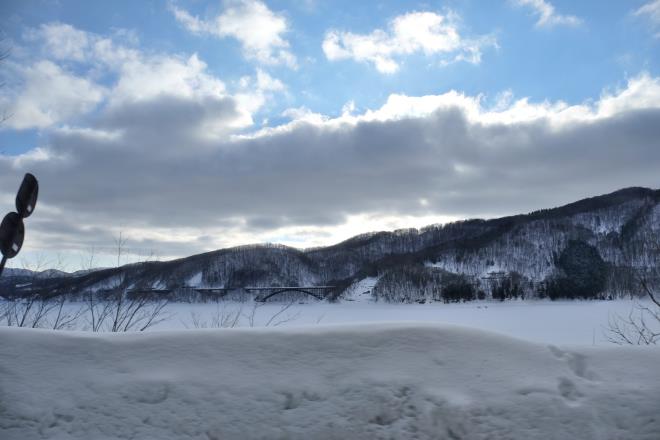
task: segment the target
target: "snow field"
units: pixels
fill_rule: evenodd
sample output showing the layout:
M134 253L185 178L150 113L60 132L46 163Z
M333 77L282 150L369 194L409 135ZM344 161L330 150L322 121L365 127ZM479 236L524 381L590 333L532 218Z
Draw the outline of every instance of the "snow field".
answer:
M280 326L306 326L320 324L346 324L392 322L432 322L465 326L491 331L531 341L552 344L610 345L605 336L609 318L616 315L626 316L637 302L628 300L604 301L487 301L478 301L455 304L434 303L428 304L405 304L373 302L356 292L354 301L344 300L337 304L313 301L302 304L295 303L274 321L290 318ZM217 303L192 304L180 303L168 305L169 319L156 326L154 330L167 330L191 328L191 313L195 314L203 321L210 322L217 314L239 312L245 315L251 314L252 303L221 302ZM283 307L283 303L269 303L259 306L255 314L254 326L262 326ZM249 325L247 318L242 317L236 325L244 327Z
M195 329L195 320L200 327L211 327L223 316L237 327L285 327L327 324L352 324L390 322L430 322L459 325L481 329L531 341L551 344L612 345L607 339L608 320L618 315L626 317L639 301L627 300L603 301L543 301L539 300L511 301L480 301L450 304L439 303L421 304L409 304L374 302L370 297L356 290L355 294L337 303L330 303L313 300L293 304L281 302L263 303L225 301L201 303L169 303L162 314L163 320L147 331ZM73 314L84 311L69 330L89 330L91 319L84 303L67 303L64 311ZM50 316L43 324L54 320L54 316Z
M527 342L477 330L438 324L384 324L148 332L128 334L100 334L0 328L0 438L5 440L56 439L413 439L596 439L657 440L660 430L660 383L657 379L660 351L649 347L571 348Z

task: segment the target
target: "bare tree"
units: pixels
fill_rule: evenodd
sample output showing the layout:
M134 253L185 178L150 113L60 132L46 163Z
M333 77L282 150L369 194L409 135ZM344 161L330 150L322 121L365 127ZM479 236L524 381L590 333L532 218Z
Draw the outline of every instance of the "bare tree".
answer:
M98 299L98 292L89 292L86 297L86 301L88 313L87 316L90 326L91 332L99 332L103 330L107 318L112 313L111 302Z
M204 319L202 314L195 312L190 312L190 323L184 321L183 324L186 328L232 328L244 326L251 327L255 327L259 326L258 318L260 310L263 310L264 303L255 301L247 312L243 313L243 305L233 308L225 304L221 305L216 305L216 309L209 319ZM282 325L295 320L300 316L300 313L289 313L290 309L296 303L293 300L284 304L276 311L265 319L263 326L268 327L274 327Z
M92 332L97 332L101 331L106 319L111 314L110 302L106 301L102 301L98 299L98 292L90 291L85 297L85 302L87 310L86 316ZM93 270L95 266L95 255L96 257L95 247L92 246L85 257L81 255L81 264L82 270L89 271Z
M638 285L644 297L648 297L649 303L636 303L626 317L617 314L610 316L605 334L608 341L621 345L657 345L660 341L660 293L653 288L660 283L660 266L651 264L655 269L639 271L635 276ZM652 255L651 258L660 259L660 240L656 239L649 245L649 251ZM632 258L628 259L632 267Z
M117 237L115 239L115 246L117 257L117 266L115 266L119 268L121 266L120 262L122 253L127 242L127 238L123 237L123 232L124 231L120 230Z
M164 310L170 301L166 299L152 299L146 296L129 297L123 288L113 290L106 298L98 298L98 293L90 293L87 297L87 303L88 319L91 331L96 332L101 332L105 331L116 332L143 331L172 317Z
M5 300L0 306L0 324L21 327L63 329L72 327L83 312L82 308L70 310L65 307L66 299L64 295L57 297L49 297L34 289L39 276L45 276L43 270L50 265L43 255L39 254L33 262L22 261L23 268L31 273L29 287L30 291L25 295ZM58 271L62 264L62 260L58 255L58 262L54 269Z
M191 312L191 323L192 327L197 329L206 328L232 328L240 326L240 319L242 315L242 305L233 309L228 308L224 302L221 306L218 302L215 312L211 315L210 319L203 319L201 314L197 312ZM184 323L185 328L190 328L185 322Z
M659 309L654 309L637 303L626 317L617 314L609 318L606 336L608 341L621 345L656 345L660 339L660 316Z
M265 327L273 326L274 327L296 320L300 316L299 312L293 314L288 312L295 303L295 300L291 300L281 306L279 310L272 314L264 324ZM258 310L267 303L254 301L250 312L244 315L248 322L249 327L256 327L256 319Z
M76 324L85 311L85 307L78 307L72 310L65 309L66 297L63 295L54 301L54 318L50 322L49 327L55 330L71 329L76 327Z
M21 264L23 269L27 271L31 274L29 278L28 293L20 297L8 298L3 305L3 311L0 313L3 317L3 324L9 326L38 328L43 324L51 306L42 296L33 291L39 272L43 270L47 264L44 256L40 253L32 264L26 260L22 260Z
M0 301L0 325L6 325L5 323L8 317L8 315L10 311L10 306L9 308L10 303L9 301L1 300Z
M129 298L124 291L119 290L115 295L115 300L110 302L111 306L111 312L108 316L112 319L108 330L112 332L143 331L169 318L171 316L163 314L163 310L168 304L168 300L153 300L145 296L135 298Z
M0 311L0 316L2 324L7 326L26 327L37 328L45 326L47 316L54 306L47 301L39 298L34 294L24 298L19 298L8 300L4 302Z
M137 294L128 295L124 272L120 271L115 278L113 287L104 292L89 292L86 299L89 323L93 332L107 331L114 332L143 331L171 317L163 311L169 302L167 298L151 298L150 296ZM115 240L115 247L117 259L117 268L119 269L122 255L127 241L121 230ZM103 294L103 298L99 297Z
M89 272L93 270L95 267L96 248L92 245L88 250L86 254L80 254L80 264L81 270Z

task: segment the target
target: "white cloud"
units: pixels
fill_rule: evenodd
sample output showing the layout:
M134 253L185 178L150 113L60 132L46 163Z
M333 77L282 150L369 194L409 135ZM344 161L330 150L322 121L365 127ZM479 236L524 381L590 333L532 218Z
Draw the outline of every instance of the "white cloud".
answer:
M282 116L292 120L291 124L281 126L273 128L267 128L253 135L244 135L245 139L250 137L257 138L263 135L284 131L291 129L303 123L309 123L315 125L322 125L330 119L329 117L319 113L314 112L307 107L301 106L303 107L290 108L282 112Z
M557 13L554 6L549 2L545 0L512 0L516 5L528 7L532 9L534 14L538 16L536 24L537 27L551 27L560 25L571 26L577 26L582 24L582 19L572 15L562 15Z
M127 62L119 66L119 78L113 92L113 100L121 101L150 99L162 94L191 98L210 96L219 98L225 96L225 84L207 72L207 65L194 54L187 58L169 55L159 55L142 57Z
M44 24L40 27L39 32L31 32L33 37L39 37L44 39L44 50L54 58L59 59L67 59L79 61L83 61L89 48L90 42L87 33L79 30L70 25L56 22L52 23Z
M660 0L652 0L642 6L633 13L636 15L643 16L647 16L650 20L657 24L660 24Z
M471 124L478 126L515 126L532 123L542 123L555 131L572 127L578 124L594 122L641 110L660 109L660 77L653 77L645 72L627 81L625 86L611 91L605 91L595 103L586 103L570 105L562 101L533 103L526 97L514 100L512 90L507 90L497 95L495 104L491 107L483 106L483 95L470 96L453 90L440 95L409 96L401 94L391 94L383 105L376 109L369 109L358 115L353 115L354 103L345 104L339 117L331 118L304 107L288 109L282 115L292 119L290 123L275 127L264 128L254 133L245 135L236 135L235 139L253 139L295 131L302 125L310 124L330 130L335 130L370 122L386 123L398 121L433 118L435 114L448 113L456 109Z
M38 29L30 29L26 31L25 36L27 40L41 42L41 51L44 58L62 61L75 61L83 63L103 63L107 66L118 65L135 58L139 57L139 51L129 47L137 42L137 38L132 31L121 29L116 29L113 34L113 38L106 38L96 34L78 29L66 23L52 22L41 25ZM120 43L126 41L129 46Z
M660 28L660 0L652 0L642 6L633 12L633 15L647 18L651 23L656 30ZM655 34L655 38L660 38L660 32Z
M286 92L286 86L280 80L273 77L261 69L258 68L255 75L242 77L239 81L239 90L233 95L240 108L250 113L254 113L265 105L269 97L276 93Z
M176 20L181 24L188 30L193 33L199 34L206 33L214 33L215 30L211 23L203 21L197 17L193 16L185 10L178 7L173 4L170 4L170 9L174 15Z
M351 115L355 112L356 108L355 102L352 100L350 100L342 106L342 109L341 114L350 116Z
M603 92L597 101L570 105L563 101L532 102L527 98L514 99L512 90L507 90L498 95L493 106L488 107L483 104L483 95L470 96L453 90L440 95L410 96L398 94L391 94L381 107L355 115L355 104L352 100L344 105L340 116L333 118L304 107L288 109L282 114L293 121L277 127L262 129L252 134L234 136L233 141L256 140L267 143L269 139L290 134L295 137L312 126L332 137L329 133L344 134L367 124L377 123L386 131L387 126L397 122L412 121L433 125L438 118L457 113L472 130L508 127L514 131L524 131L532 127L542 127L549 129L552 135L562 132L570 132L579 127L583 127L641 112L660 110L660 77L653 77L646 72L629 79L624 86ZM474 138L475 142L490 142ZM348 138L346 142L353 143Z
M444 62L465 61L477 64L481 59L481 49L486 46L496 46L496 41L491 37L482 37L475 39L466 39L459 34L456 17L452 14L442 15L431 12L413 12L395 17L390 23L387 31L377 29L368 34L355 34L351 32L332 30L326 33L322 46L324 52L328 60L353 59L357 61L372 63L379 72L388 74L395 73L400 67L397 58L419 52L428 56L442 54L446 56Z
M199 34L209 34L222 38L231 37L239 41L242 45L244 56L264 64L283 64L292 67L296 67L296 59L289 49L289 43L283 36L288 30L288 23L285 17L272 11L263 2L256 0L236 0L227 2L227 7L220 15L211 20L204 20L192 15L187 11L171 4L170 8L177 21L190 31Z
M257 69L257 73L256 78L258 89L264 91L282 91L286 88L284 84L278 79L274 78L267 73L261 69Z
M17 129L44 128L60 122L69 120L92 110L101 102L106 93L105 88L89 80L70 73L51 61L42 60L28 67L19 69L26 86L9 102L9 97L5 96L1 99L10 107L11 117L5 122L9 127Z
M653 77L647 73L643 73L628 80L625 87L619 88L612 92L604 92L598 101L596 114L601 117L607 117L622 113L629 111L658 108L660 104L660 77Z
M41 52L46 59L38 60L30 68L16 67L22 86L17 90L3 89L0 100L4 108L9 108L13 115L5 126L15 128L47 128L64 122L73 123L76 118L98 107L112 113L131 105L139 105L142 110L154 112L149 103L157 101L166 106L178 106L181 111L193 112L181 115L183 121L192 114L203 115L205 121L193 126L206 137L225 135L228 131L242 129L253 124L253 113L259 110L271 95L285 90L285 84L258 68L253 77L245 78L250 88L244 87L234 93L229 92L224 82L209 72L208 67L197 55L183 56L178 54L146 53L106 37L77 29L67 24L49 23L26 33L31 41L41 41ZM56 63L64 65L75 60L76 74L72 73ZM95 83L93 79L100 76L110 83L106 86Z
M224 83L208 74L206 64L195 54L189 57L167 54L148 54L136 49L122 44L112 39L77 29L67 24L51 23L41 26L38 32L31 33L42 39L44 56L59 61L79 61L91 69L96 68L105 73L115 73L117 80L110 97L114 101L149 99L160 94L167 94L186 97L212 95L223 96L226 89Z

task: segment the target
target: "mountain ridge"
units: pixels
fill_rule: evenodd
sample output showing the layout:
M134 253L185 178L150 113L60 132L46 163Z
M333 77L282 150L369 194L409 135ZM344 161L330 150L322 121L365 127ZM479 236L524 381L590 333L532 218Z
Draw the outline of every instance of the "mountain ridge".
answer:
M367 276L392 280L394 276L382 277L390 271L427 280L427 284L411 297L429 300L441 298L438 292L459 275L487 298L495 287L481 280L495 273L510 284L516 279L521 291L532 297L546 295L541 289L563 276L564 271L558 264L559 258L572 242L580 242L592 247L607 266L608 279L599 295L620 296L633 290L635 271L653 271L660 263L660 190L640 187L629 187L610 193L583 199L562 206L492 219L470 219L438 225L361 234L330 246L302 249L276 244L254 244L216 250L168 261L139 263L74 275L45 278L25 276L2 277L0 286L7 296L25 294L27 288L51 295L67 294L74 297L111 288L181 290L182 286L211 287L228 287L294 285L338 285L337 297L352 284ZM375 288L375 295L384 289L383 282ZM416 268L407 272L403 268Z

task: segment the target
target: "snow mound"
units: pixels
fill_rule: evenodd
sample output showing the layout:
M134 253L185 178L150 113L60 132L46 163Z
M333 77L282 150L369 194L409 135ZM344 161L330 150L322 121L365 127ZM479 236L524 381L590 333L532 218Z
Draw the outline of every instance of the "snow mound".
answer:
M660 383L657 379L660 351L645 347L563 348L533 344L490 333L457 327L414 323L355 326L318 326L305 328L206 330L115 335L0 328L0 438L5 440L58 439L404 439L657 439L660 432Z

